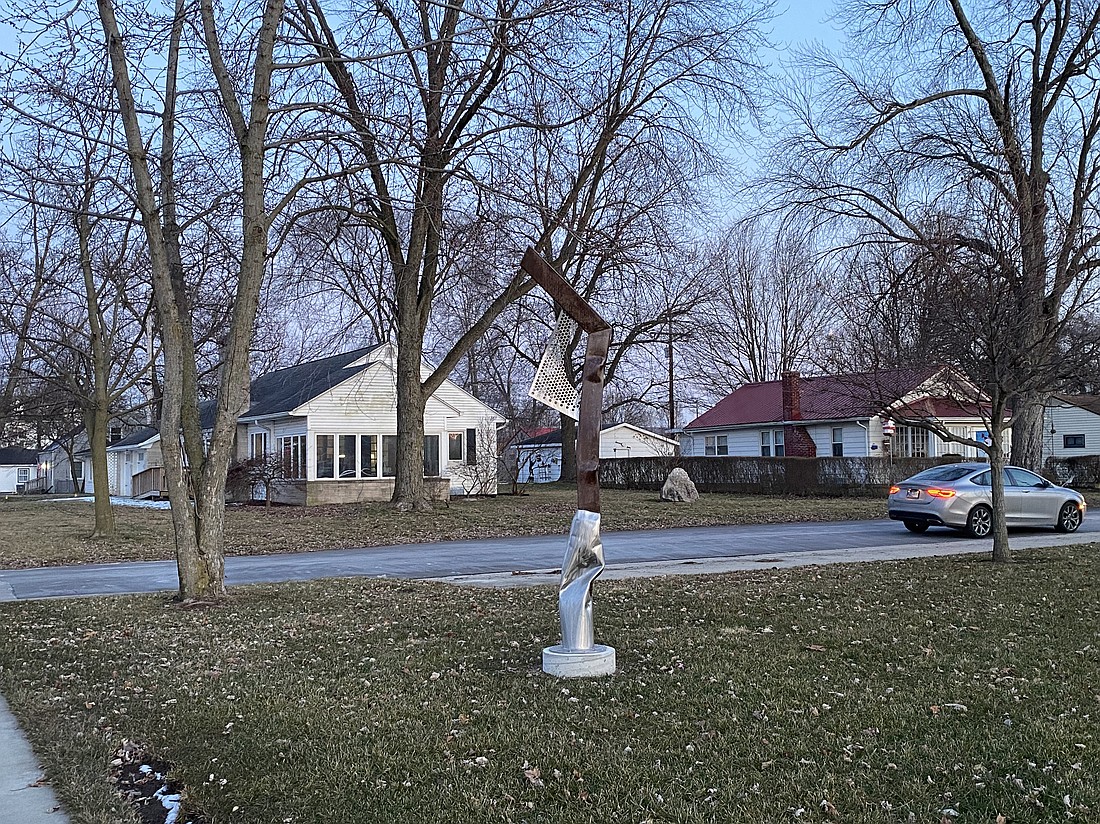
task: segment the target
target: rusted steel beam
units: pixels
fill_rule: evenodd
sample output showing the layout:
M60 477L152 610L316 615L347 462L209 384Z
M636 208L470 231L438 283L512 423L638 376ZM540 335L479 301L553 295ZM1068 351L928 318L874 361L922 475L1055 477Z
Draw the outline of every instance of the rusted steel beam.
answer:
M591 334L610 328L610 324L603 319L573 287L570 283L555 270L532 247L528 247L521 262L521 268L537 282L555 301L586 333Z
M601 427L604 380L604 369L611 339L610 327L588 333L585 361L583 365L580 410L577 438L577 462L578 510L600 513L599 458L599 444Z

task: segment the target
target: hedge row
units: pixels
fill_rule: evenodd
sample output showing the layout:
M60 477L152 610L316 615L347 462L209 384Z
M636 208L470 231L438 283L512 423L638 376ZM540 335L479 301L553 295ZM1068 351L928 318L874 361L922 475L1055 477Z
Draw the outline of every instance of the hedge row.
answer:
M890 484L928 468L949 461L943 458L818 457L814 458L711 457L663 457L602 459L600 463L600 481L602 486L609 488L659 490L673 467L683 467L700 492L714 492L758 494L840 496L881 495Z

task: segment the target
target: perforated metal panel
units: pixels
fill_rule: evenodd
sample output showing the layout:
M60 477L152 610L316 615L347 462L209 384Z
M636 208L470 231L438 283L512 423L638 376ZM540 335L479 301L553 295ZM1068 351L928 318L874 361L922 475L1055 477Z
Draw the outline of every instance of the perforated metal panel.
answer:
M577 322L563 313L559 315L555 322L555 326L542 356L531 387L528 393L530 397L576 420L579 420L580 395L577 389L568 378L565 363L567 348L577 330Z

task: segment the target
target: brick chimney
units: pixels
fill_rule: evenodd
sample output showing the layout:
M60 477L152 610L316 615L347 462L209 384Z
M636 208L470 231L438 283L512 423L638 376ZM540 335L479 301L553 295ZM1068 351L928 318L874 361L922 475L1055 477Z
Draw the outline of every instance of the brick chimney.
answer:
M802 420L799 384L800 380L800 373L796 371L781 373L782 393L782 413L784 421Z
M816 445L805 427L791 424L786 422L803 420L800 395L800 374L796 372L786 372L781 374L782 392L782 411L784 424L784 452L787 457L816 457Z

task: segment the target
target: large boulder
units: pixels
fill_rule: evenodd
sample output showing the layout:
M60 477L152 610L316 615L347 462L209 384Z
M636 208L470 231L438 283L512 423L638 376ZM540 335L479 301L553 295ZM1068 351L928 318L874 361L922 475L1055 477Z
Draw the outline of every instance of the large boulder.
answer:
M670 472L660 492L661 501L682 502L691 502L698 499L699 494L693 482L683 468L676 467Z

